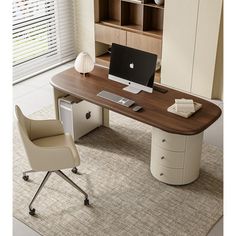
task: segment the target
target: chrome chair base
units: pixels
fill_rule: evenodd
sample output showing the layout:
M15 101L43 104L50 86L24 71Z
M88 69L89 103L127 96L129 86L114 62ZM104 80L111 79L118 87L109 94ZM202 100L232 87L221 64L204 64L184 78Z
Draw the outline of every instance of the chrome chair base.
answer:
M88 194L76 184L69 178L60 170L56 170L58 171L48 171L45 176L38 189L34 196L29 205L29 213L31 216L35 216L36 215L36 211L35 208L32 208L32 205L35 200L42 189L49 178L51 174L52 173L54 172L79 191L85 196L84 203L84 205L88 206L89 204ZM36 172L36 171L31 170L29 171L23 172L23 179L28 182L29 176L25 174L27 173Z

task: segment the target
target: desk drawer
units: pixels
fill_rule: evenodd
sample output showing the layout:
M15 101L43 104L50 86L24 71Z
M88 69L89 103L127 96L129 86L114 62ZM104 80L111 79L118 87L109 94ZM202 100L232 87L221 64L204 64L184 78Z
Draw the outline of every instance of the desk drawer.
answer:
M151 165L157 166L161 165L166 167L175 168L183 168L184 166L184 157L185 153L183 152L175 152L166 150L159 147L153 147L155 148L151 151L153 152L151 156Z
M151 168L151 172L155 178L156 178L162 182L169 184L176 185L181 185L183 181L183 169L180 169L168 168L160 165L155 168L152 165Z
M158 55L160 59L161 57L162 47L162 43L161 39L156 38L131 32L127 32L127 46L130 47L145 51Z
M111 27L100 24L95 24L95 40L99 42L111 45L113 43L121 44L122 45L126 45L126 31Z
M157 128L153 128L152 139L152 145L157 146L158 146L167 150L173 151L184 152L185 150L186 136L183 135L173 134L163 131Z

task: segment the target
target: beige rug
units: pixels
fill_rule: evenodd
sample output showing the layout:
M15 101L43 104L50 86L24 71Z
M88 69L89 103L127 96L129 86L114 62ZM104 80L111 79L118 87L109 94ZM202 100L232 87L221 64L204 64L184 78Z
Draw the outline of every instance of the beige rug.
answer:
M30 174L30 182L22 181L22 172L29 168L19 135L15 125L14 127L14 174L13 178L14 184L14 216L36 231L45 236L59 235L63 236L86 235L112 235L138 235L143 236L147 235L164 236L195 236L206 235L211 228L222 215L223 210L222 155L222 150L214 146L203 145L201 173L199 179L192 184L179 187L170 186L157 181L151 174L149 169L150 157L151 127L115 113L111 113L111 129L102 127L92 132L80 140L78 147L82 163L79 170L83 175L75 175L69 170L63 171L89 193L91 208L83 205L83 196L55 174L51 176L34 205L38 214L38 217L31 217L28 213L28 205L44 176L44 173ZM33 118L53 118L52 106L42 110L32 115Z

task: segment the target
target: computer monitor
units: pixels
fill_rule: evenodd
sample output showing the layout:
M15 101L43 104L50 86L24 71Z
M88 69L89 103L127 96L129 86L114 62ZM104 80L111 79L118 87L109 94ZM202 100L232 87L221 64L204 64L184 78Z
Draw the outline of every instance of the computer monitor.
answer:
M157 55L136 49L125 46L120 45L113 43L111 50L111 58L110 63L109 74L108 78L115 81L128 85L124 90L137 94L142 90L147 92L152 93L153 89L153 85L155 72L156 67Z

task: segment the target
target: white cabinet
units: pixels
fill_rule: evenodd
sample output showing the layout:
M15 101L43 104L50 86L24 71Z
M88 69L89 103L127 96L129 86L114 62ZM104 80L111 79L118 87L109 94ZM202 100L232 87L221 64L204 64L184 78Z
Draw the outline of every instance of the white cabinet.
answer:
M195 51L193 67L192 84L192 93L201 95L209 98L214 97L213 90L213 85L218 81L214 81L214 78L216 61L218 38L219 33L222 7L222 0L200 0L199 5L198 24L196 38ZM222 64L216 66L222 66Z
M197 20L198 8L198 0L166 0L165 3L163 34L162 60L161 83L170 86L181 89L186 91L190 91L191 87L192 67L193 63L194 49L194 45L196 33Z
M209 98L216 97L213 93L213 88L218 81L213 79L218 76L215 73L215 69L219 32L222 7L222 0L166 0L165 3L162 56L162 64L161 83L168 86L194 93L194 94Z
M187 136L185 135L171 134L161 130L157 128L153 128L152 133L152 137L151 160L150 167L152 175L156 178L162 182L169 184L176 185L181 185L190 183L197 179L199 175L200 164L202 145L203 132L199 134ZM160 140L167 140L164 142L160 142Z

